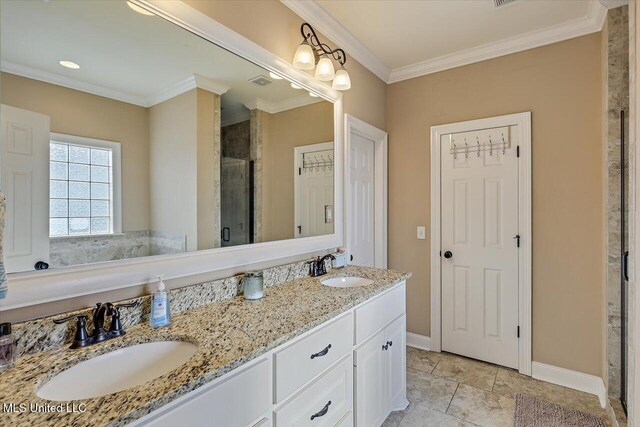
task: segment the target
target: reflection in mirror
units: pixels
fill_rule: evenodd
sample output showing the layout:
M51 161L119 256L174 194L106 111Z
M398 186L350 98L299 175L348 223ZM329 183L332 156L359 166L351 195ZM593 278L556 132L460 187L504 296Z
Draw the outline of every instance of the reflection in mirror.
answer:
M129 7L126 1L7 1L1 2L1 99L2 106L1 181L8 205L5 256L8 273L206 249L334 233L333 104L304 90L295 89L292 83L153 14L144 14Z

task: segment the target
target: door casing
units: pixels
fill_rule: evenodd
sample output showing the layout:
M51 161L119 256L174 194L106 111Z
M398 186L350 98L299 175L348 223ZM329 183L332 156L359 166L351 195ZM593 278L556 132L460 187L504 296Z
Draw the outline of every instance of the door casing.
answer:
M375 159L374 164L374 210L376 214L374 220L374 259L376 268L387 268L387 234L388 200L387 196L388 188L388 138L387 133L371 125L348 114L345 114L345 166L344 170L345 202L345 243L348 249L353 225L349 223L349 214L352 208L350 181L350 144L352 135L356 134L373 142Z
M440 352L442 347L441 330L441 260L440 256L441 246L441 146L440 142L441 136L451 133L464 132L496 127L517 126L519 146L519 207L520 241L518 281L519 285L518 317L520 332L518 347L518 370L522 374L531 376L531 256L532 252L531 201L531 111L514 114L435 126L431 127L430 149L431 153L430 175L431 183L430 205L431 227L430 239L431 289L431 330L430 345L431 351Z

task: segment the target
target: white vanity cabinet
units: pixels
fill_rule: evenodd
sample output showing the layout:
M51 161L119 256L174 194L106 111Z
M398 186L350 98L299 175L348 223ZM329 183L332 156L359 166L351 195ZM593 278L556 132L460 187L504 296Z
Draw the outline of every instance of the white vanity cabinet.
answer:
M405 282L390 289L322 324L212 382L195 390L137 421L132 425L173 426L180 425L230 427L379 427L391 411L406 408L406 371Z
M356 418L358 427L379 427L392 410L398 410L406 408L406 385L405 316L401 315L355 350L356 406Z

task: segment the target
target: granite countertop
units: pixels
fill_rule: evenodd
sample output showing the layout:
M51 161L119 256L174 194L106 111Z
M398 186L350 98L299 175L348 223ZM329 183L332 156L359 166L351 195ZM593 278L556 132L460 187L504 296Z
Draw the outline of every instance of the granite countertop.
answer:
M339 270L333 270L324 277L298 279L265 289L265 297L257 301L247 301L241 296L214 303L174 316L172 326L154 330L144 323L129 327L125 336L87 348L72 350L65 348L28 355L18 359L15 368L0 373L0 404L54 405L60 402L45 401L36 396L36 389L53 376L81 361L124 347L153 341L180 340L192 342L198 346L196 354L185 364L175 370L142 385L107 396L71 402L86 405L86 411L69 413L61 412L3 412L0 416L0 425L61 426L99 425L120 426L125 425L157 409L179 397L211 381L382 292L410 277L410 273L354 266L349 266ZM319 280L336 276L360 276L374 280L373 285L351 288L334 288L321 285Z

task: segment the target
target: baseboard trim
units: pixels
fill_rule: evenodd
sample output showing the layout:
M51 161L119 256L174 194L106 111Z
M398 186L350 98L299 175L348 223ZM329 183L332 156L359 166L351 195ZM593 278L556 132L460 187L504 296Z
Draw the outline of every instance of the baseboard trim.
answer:
M597 376L542 363L538 362L532 362L532 377L536 379L577 390L592 394L598 397L602 408L606 408L607 404L607 394L605 385L603 379Z
M407 332L406 337L408 346L420 349L429 351L431 350L430 341L430 337L418 334Z

